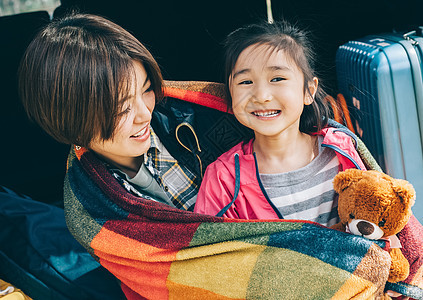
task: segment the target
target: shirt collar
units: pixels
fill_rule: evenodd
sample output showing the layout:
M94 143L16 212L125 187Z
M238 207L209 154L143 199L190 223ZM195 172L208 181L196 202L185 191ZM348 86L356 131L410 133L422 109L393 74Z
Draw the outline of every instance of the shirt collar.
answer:
M154 131L151 125L150 126L150 143L151 141L150 147L146 154L148 155L144 155L144 164L147 164L149 157L151 157L153 155L154 157L158 156L156 155L163 152L164 145L161 142L157 135Z
M161 152L163 151L163 145L159 139L157 135L154 131L151 125L150 126L150 139L151 143L149 151L152 148L154 148Z

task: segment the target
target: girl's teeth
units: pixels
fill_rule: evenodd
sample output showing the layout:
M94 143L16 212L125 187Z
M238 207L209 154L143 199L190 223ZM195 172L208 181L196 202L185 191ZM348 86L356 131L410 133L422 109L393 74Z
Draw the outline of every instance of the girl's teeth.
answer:
M253 112L254 115L257 116L263 117L276 115L277 113L278 115L279 111L268 111L266 112Z

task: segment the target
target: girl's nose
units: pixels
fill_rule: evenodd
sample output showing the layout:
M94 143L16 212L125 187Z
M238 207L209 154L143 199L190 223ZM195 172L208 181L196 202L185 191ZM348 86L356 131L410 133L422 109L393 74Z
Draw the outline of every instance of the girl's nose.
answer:
M270 92L270 89L267 88L265 84L256 84L253 95L253 101L260 103L270 102L272 98L272 96Z

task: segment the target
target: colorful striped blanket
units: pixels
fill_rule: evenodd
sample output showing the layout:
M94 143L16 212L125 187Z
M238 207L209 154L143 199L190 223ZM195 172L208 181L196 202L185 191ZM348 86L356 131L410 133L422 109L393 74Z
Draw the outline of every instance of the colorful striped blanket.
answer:
M113 177L93 153L83 148L76 147L71 150L65 182L65 214L69 229L79 242L106 268L120 280L127 299L357 299L370 299L382 297L389 271L390 259L385 242L371 240L330 229L313 222L289 220L257 221L238 220L202 215L172 208L166 205L137 197L127 192ZM389 288L412 295L416 298L423 297L421 279L423 272L421 255L423 251L422 243L415 239L410 257L414 257L411 279L406 282L390 285ZM404 232L405 238L416 233L407 226L410 232ZM422 228L416 220L415 228Z

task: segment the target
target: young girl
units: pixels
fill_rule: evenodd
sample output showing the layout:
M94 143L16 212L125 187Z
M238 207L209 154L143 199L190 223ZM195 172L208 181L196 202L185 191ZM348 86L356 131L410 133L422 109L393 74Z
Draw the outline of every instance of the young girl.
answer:
M248 26L235 31L228 36L225 46L225 80L233 111L239 122L253 130L256 137L247 142L242 142L218 158L216 162L208 166L197 199L194 211L201 213L248 219L273 219L277 218L311 220L329 226L337 222L337 197L332 186L332 179L339 171L349 168L365 168L354 147L351 137L341 129L327 127L328 111L324 99L325 95L313 70L313 54L306 34L288 23L282 22L270 24L266 23Z

